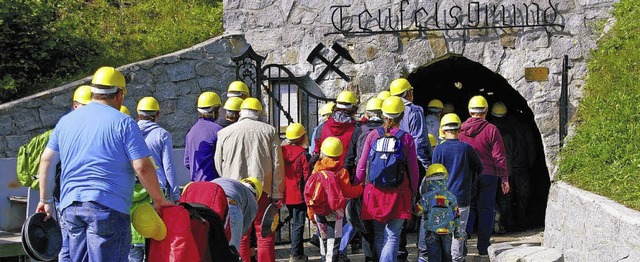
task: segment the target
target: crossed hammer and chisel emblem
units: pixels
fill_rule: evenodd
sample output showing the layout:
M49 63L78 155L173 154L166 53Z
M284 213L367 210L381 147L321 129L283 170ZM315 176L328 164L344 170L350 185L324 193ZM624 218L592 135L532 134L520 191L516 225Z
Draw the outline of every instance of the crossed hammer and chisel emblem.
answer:
M323 81L324 77L331 71L335 72L341 77L348 82L350 81L350 77L340 70L335 64L338 60L338 59L342 58L353 63L356 63L347 50L343 47L336 43L333 44L331 48L338 54L330 61L319 53L326 48L322 43L319 43L311 52L307 58L307 62L312 63L317 58L326 64L326 68L319 74L315 81L318 84Z

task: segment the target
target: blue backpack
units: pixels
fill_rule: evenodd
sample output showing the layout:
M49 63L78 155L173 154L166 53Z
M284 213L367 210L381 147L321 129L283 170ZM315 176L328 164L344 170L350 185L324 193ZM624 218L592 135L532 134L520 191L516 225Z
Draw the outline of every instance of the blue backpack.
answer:
M385 134L384 128L380 127L376 129L380 137L376 139L369 152L367 169L368 179L374 186L381 188L395 188L402 184L404 177L406 162L401 138L404 136L405 132L400 130L394 135Z

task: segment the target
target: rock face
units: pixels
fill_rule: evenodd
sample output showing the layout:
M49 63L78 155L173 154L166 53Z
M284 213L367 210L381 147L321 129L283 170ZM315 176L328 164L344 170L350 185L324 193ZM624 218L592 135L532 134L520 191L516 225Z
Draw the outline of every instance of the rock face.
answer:
M258 54L268 54L268 63L286 64L296 76L306 76L315 79L324 68L324 64L315 60L313 64L306 61L308 55L319 42L328 47L321 53L330 59L336 54L328 48L335 42L347 48L356 63L342 61L339 67L353 79L349 86L355 86L360 97L370 97L375 93L387 88L392 79L412 73L419 67L428 65L447 55L461 55L482 65L500 75L527 101L541 134L548 166L551 174L555 169L555 161L559 146L559 109L563 56L568 54L572 68L569 77L569 117L573 116L582 93L589 53L603 33L596 25L609 19L614 0L580 1L541 0L507 1L490 0L482 1L461 0L457 1L431 0L410 1L390 0L367 1L363 0L337 2L318 0L298 1L282 0L260 1L224 0L224 25L226 30L242 32ZM565 27L547 27L504 29L479 29L381 34L329 34L340 29L353 32L363 28L376 31L398 29L402 20L404 29L416 29L414 18L434 28L436 18L441 28L448 26L457 27L485 23L484 13L487 6L496 8L496 15L488 20L500 25L514 24L512 8L517 8L516 24L552 21ZM524 77L524 67L549 67L548 81L536 82L527 82ZM346 82L332 72L318 88L326 95L336 93L335 88L348 86ZM477 6L481 10L479 22L474 11ZM536 5L540 10L536 18ZM434 18L436 11L439 16Z
M239 55L247 46L242 35L225 35L207 41L187 49L163 56L131 64L118 68L126 76L128 93L123 104L128 107L135 118L137 102L144 96L154 96L159 102L162 111L158 123L171 133L174 147L184 147L184 138L188 130L198 117L195 106L199 93L206 91L215 91L225 100L226 85L235 79L235 65L230 58ZM54 127L59 118L71 110L73 92L80 85L90 83L92 77L88 77L26 98L0 105L0 157L15 157L20 146L36 135Z
M562 182L558 182L551 186L546 214L543 246L556 249L561 251L566 261L640 261L640 240L638 236L640 229L640 212L625 207L609 199L574 187Z

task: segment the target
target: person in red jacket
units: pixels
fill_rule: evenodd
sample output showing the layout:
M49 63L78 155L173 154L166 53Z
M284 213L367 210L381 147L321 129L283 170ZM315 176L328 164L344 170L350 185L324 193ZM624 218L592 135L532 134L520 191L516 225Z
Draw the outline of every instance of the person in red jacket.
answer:
M336 177L336 181L345 199L351 199L361 197L363 190L361 183L351 183L349 172L344 167L342 161L338 160L344 155L344 147L339 139L335 137L329 137L321 144L321 153L319 161L315 164L313 174L326 170L334 173ZM308 210L308 215L316 224L320 235L321 249L321 253L324 258L323 261L338 261L339 257L338 247L337 243L341 243L343 220L345 210L343 209L335 211L328 215L324 216L313 213L311 209Z
M510 189L507 170L506 155L502 138L497 128L485 120L488 110L488 102L483 96L474 96L469 102L468 106L470 117L462 124L459 136L459 140L467 143L472 146L478 155L483 165L483 172L476 180L472 187L472 191L470 207L471 207L469 218L467 224L467 231L472 232L477 228L478 241L477 246L480 255L484 256L488 255L487 249L490 244L490 237L493 227L493 218L498 180L500 180L503 194L507 194Z
M379 132L371 131L364 142L363 153L358 161L354 183L365 182L363 197L361 219L372 223L375 237L373 237L374 255L381 261L398 261L399 240L404 220L412 219L412 199L418 188L418 161L416 147L413 137L403 129L405 133L400 139L406 163L406 170L401 175L405 178L399 186L391 188L376 187L371 181L365 181L367 174L370 170L368 166L370 151L380 136ZM405 105L400 97L393 96L383 100L382 111L385 121L383 125L384 133L394 135L400 132L399 124L403 117Z
M351 140L353 132L356 126L356 122L352 115L357 111L357 98L351 91L342 91L338 96L331 116L324 124L319 137L317 137L314 143L315 147L313 151L314 160L316 160L320 153L320 148L323 141L328 137L337 137L341 142L343 146L343 151L346 152ZM344 162L346 154L342 154L339 159L340 162Z
M285 169L285 190L284 201L292 218L290 262L307 261L303 246L303 231L306 213L306 207L303 195L304 187L305 183L309 176L310 171L309 160L309 155L307 149L307 137L305 128L300 123L291 123L286 130L286 139L283 143L282 149Z

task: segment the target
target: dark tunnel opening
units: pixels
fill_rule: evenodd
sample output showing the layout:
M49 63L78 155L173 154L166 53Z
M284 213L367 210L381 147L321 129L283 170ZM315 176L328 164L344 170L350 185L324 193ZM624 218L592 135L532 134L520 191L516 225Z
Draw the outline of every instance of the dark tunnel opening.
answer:
M503 198L499 198L498 202L502 201L502 209L511 208L513 213L508 214L511 221L505 221L507 225L506 231L518 231L544 225L544 220L547 200L550 184L540 132L534 120L534 116L526 101L503 77L480 64L461 56L452 55L421 67L409 74L408 79L414 88L414 103L421 106L426 110L427 105L431 99L439 99L444 103L450 103L454 105L456 114L464 121L469 117L467 109L467 105L470 98L476 95L482 95L488 100L490 108L495 102L502 101L508 109L507 117L518 123L513 125L521 127L512 131L514 143L520 148L523 143L531 148L528 152L528 164L524 167L509 167L512 191L506 199L512 199L511 203ZM527 132L531 133L527 142L523 142L522 134ZM490 122L499 121L489 114L486 119ZM516 152L511 154L517 159L518 150L506 150ZM518 218L518 211L522 215L527 218ZM521 186L514 186L514 182ZM520 161L510 161L516 163Z

